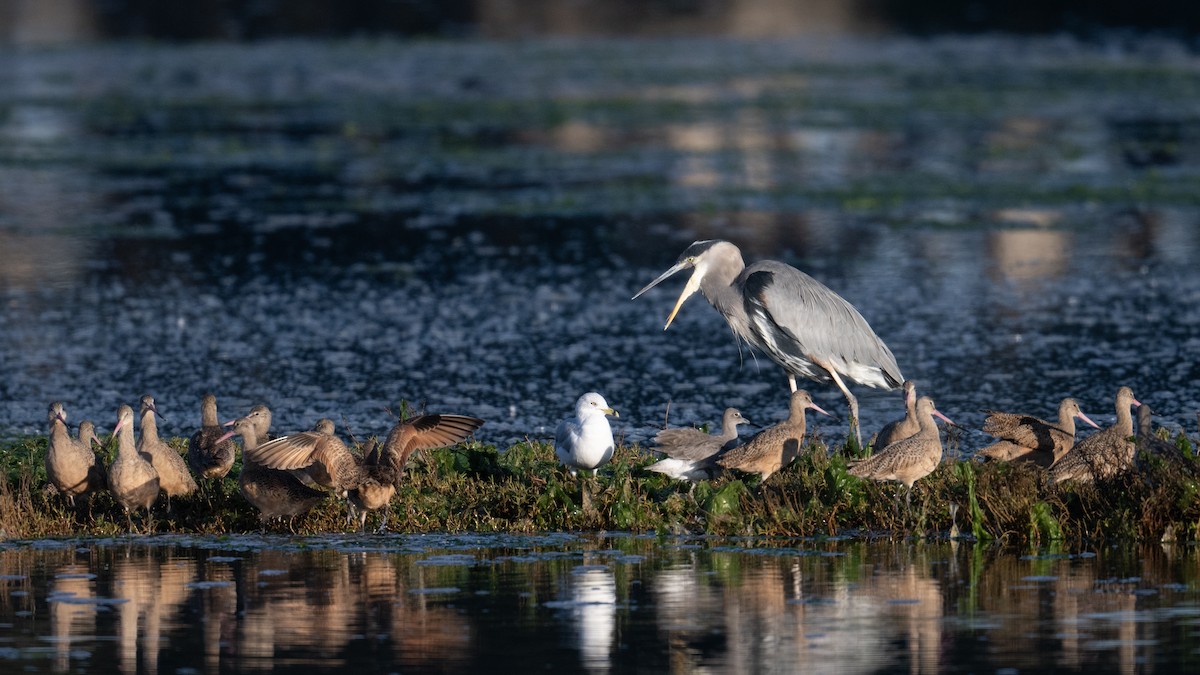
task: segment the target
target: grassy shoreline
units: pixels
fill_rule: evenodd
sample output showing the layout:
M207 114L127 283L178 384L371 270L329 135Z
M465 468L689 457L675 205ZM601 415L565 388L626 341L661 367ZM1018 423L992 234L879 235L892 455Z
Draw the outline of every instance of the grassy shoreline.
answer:
M1192 541L1200 536L1200 483L1191 443L1182 435L1175 441L1184 459L1169 460L1139 452L1138 470L1096 485L1050 486L1043 469L1028 465L947 460L914 488L911 514L904 509L902 485L859 480L848 474L844 447L833 453L813 442L810 451L760 486L756 477L728 475L692 486L644 469L656 459L641 446L620 446L611 462L588 484L591 508L584 508L583 486L557 463L551 444L524 441L501 452L495 446L476 443L421 453L392 502L387 531L403 533L446 532L530 532L584 530L802 537L878 535L947 537L953 534L1010 544L1043 545L1057 541L1073 544L1121 539L1157 541L1165 537ZM47 484L44 469L45 437L29 437L0 443L0 462L6 479L0 483L0 536L13 539L125 533L125 514L106 491L93 497L90 518L86 507L74 512ZM155 506L151 531L165 533L229 534L262 530L257 513L238 493L235 469L206 494L174 499L169 512L162 498ZM295 533L310 534L356 531L357 524L347 525L345 501L329 497L312 511L294 520ZM288 522L266 524L268 531L289 532ZM169 443L182 452L187 439L174 438ZM380 522L377 512L367 519L369 532Z

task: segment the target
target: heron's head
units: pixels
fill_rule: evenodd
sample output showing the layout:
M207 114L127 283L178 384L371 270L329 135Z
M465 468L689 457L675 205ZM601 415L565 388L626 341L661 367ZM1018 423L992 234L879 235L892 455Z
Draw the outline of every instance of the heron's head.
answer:
M635 294L632 299L637 298L669 277L682 270L692 268L693 272L683 289L673 309L667 319L664 330L668 328L685 301L700 288L712 258L711 253L715 250L720 250L720 247L714 248L719 244L731 245L720 240L706 240L695 242L684 251L674 265Z

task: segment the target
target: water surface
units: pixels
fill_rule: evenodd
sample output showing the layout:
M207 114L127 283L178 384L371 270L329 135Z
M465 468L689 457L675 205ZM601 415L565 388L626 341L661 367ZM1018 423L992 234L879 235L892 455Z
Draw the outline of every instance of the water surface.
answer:
M956 542L675 538L552 534L533 536L234 537L221 539L180 537L12 542L0 546L0 661L29 672L370 672L565 671L862 672L1179 672L1196 664L1197 552L1191 547L1150 545L1016 556Z
M1197 408L1198 210L1197 57L1167 41L1090 46L1065 39L706 40L348 41L179 46L135 44L10 51L0 81L0 427L5 434L41 433L48 402L63 399L73 422L88 416L110 430L116 407L149 392L160 402L166 434L190 434L202 392L216 391L224 418L268 402L280 432L302 429L326 415L359 437L385 432L400 404L485 417L480 439L502 445L527 437L546 439L580 393L597 389L622 413L618 433L642 441L663 425L714 421L728 404L767 424L786 415L785 381L778 366L738 345L717 314L697 297L664 334L662 327L682 280L630 301L693 240L720 236L739 243L748 259L779 258L808 271L854 303L893 350L904 373L961 424L979 424L983 408L1010 408L1049 416L1067 394L1103 424L1118 386L1129 385L1172 426L1192 429ZM900 413L899 396L858 388L868 432ZM844 401L831 387L812 385L818 404L843 416L814 422L831 441L845 434ZM952 447L969 452L985 440L968 433Z

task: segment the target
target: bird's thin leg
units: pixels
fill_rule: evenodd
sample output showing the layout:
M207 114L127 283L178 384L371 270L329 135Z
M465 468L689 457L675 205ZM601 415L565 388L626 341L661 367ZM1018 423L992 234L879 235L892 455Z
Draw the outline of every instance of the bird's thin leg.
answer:
M855 397L846 386L837 372L831 368L825 367L830 374L833 381L843 393L847 399L850 411L850 425L854 432L857 445L856 450L863 448L860 430L858 422L858 405ZM818 364L824 366L824 364Z
M382 518L379 526L375 533L382 534L386 532L386 526L390 509L390 505L384 508L382 512Z
M911 503L912 485L909 485L907 490L906 501L906 511L907 509L909 519L911 520L912 514L911 507Z
M798 388L797 385L795 375L789 372L787 375L790 388L792 393L796 392Z

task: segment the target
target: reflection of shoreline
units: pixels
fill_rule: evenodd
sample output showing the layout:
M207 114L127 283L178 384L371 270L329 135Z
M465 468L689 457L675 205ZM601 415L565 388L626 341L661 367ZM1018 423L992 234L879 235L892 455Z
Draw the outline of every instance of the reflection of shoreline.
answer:
M829 548L833 555L781 551L681 550L646 541L629 543L630 561L604 556L584 564L568 550L529 554L523 561L490 560L486 546L471 555L385 552L242 550L229 556L193 549L139 545L0 550L0 574L12 592L37 579L29 597L14 591L0 607L0 622L13 626L14 648L23 649L21 635L60 673L109 660L123 672L169 672L203 662L206 671L270 671L286 665L307 664L316 669L359 667L384 661L403 669L459 670L519 652L528 664L602 672L625 669L635 656L670 671L864 673L905 666L913 673L941 672L949 664L970 669L1061 667L1076 671L1097 668L1134 672L1147 660L1170 664L1189 656L1169 651L1173 636L1197 616L1191 603L1197 553L1193 548L1120 550L1098 555L1037 557L939 543L845 542ZM30 627L39 625L51 636L53 650ZM48 617L27 609L48 601Z

